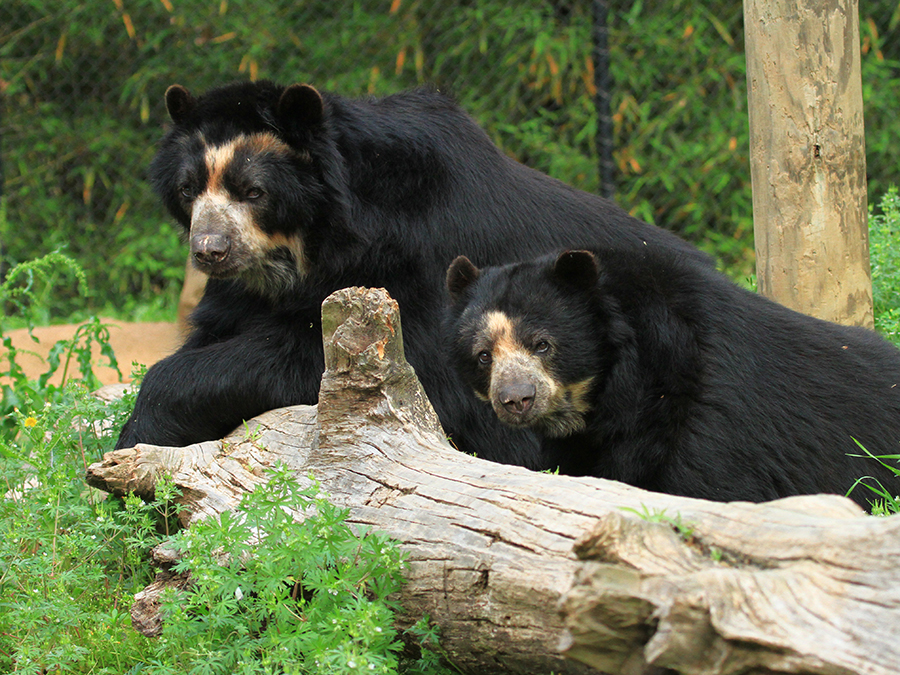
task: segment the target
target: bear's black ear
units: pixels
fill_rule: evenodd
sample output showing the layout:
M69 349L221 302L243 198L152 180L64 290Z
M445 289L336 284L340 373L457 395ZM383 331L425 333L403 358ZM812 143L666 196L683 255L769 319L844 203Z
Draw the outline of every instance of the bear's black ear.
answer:
M169 86L165 93L165 99L167 110L173 122L177 124L185 120L195 106L195 100L186 88L177 84Z
M451 264L448 269L446 276L446 285L452 300L454 304L458 303L462 295L469 286L477 280L480 275L479 269L465 256L458 256Z
M279 120L308 125L318 125L324 120L324 104L321 94L312 86L305 84L295 84L287 87L280 97L277 108L277 116Z
M592 252L580 250L561 252L554 265L554 274L561 280L580 289L587 289L595 286L599 276L599 263Z

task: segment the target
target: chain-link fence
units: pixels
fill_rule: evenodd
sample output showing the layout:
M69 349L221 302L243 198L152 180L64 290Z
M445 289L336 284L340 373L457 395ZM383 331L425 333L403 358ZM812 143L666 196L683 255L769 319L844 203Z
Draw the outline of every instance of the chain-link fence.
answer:
M72 0L4 0L0 6L0 84L5 100L0 124L6 212L0 233L0 263L7 265L62 246L84 264L101 303L172 299L183 269L185 251L174 228L147 187L144 174L165 121L163 91L175 81L197 92L235 79L264 77L284 83L303 82L348 96L383 94L427 84L451 92L508 155L580 188L601 192L597 146L596 2L589 0L252 0L115 0L109 3L85 3ZM721 1L649 3L616 0L608 3L616 200L642 218L670 227L713 250L729 264L747 270L751 225L741 4Z

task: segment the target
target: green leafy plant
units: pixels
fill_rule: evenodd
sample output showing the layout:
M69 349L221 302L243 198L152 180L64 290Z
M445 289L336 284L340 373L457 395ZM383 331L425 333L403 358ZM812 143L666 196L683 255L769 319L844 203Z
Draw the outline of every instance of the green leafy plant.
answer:
M147 504L134 497L123 499L108 497L84 485L85 468L113 446L114 432L128 414L133 401L101 402L76 383L69 384L61 401L52 401L46 396L40 409L12 413L18 432L13 439L0 439L0 555L0 672L31 673L124 673L148 651L148 641L132 630L128 610L133 594L153 578L147 559L147 549L162 539L157 530L160 512L168 514L173 508L160 501Z
M29 380L18 362L18 355L22 350L15 347L5 331L12 318L20 325L27 327L30 332L38 321L43 319L42 310L49 302L49 296L61 283L67 274L75 278L77 287L86 295L86 281L84 273L74 260L58 252L52 252L40 258L22 263L10 270L0 287L0 302L7 310L0 322L0 343L4 348L3 364L0 373L0 437L9 440L18 433L13 414L18 409L40 409L46 405L63 402L70 395L66 385L70 380L77 379L83 387L93 391L101 385L94 371L92 349L96 344L107 364L121 375L115 355L109 343L109 327L94 316L80 326L70 339L57 341L51 348L46 363L48 369L35 380ZM52 384L49 379L57 372L61 372L61 384Z
M870 207L869 220L869 241L875 323L875 328L885 337L900 347L900 248L896 245L900 234L900 198L896 187L892 186L881 198L876 209Z
M190 571L192 585L188 590L168 593L163 602L164 619L162 636L155 645L156 659L147 672L157 675L172 673L329 673L396 673L401 664L398 655L401 645L393 621L397 607L390 597L402 586L403 558L397 546L384 535L362 528L351 528L346 521L347 511L331 505L311 478L302 487L288 468L278 467L269 474L268 482L243 496L236 512L224 512L217 518L197 523L174 537L172 544L183 556L176 571ZM412 664L406 664L406 672L434 672L438 659L429 655ZM419 623L414 633L430 645L437 636ZM300 523L291 514L304 514Z

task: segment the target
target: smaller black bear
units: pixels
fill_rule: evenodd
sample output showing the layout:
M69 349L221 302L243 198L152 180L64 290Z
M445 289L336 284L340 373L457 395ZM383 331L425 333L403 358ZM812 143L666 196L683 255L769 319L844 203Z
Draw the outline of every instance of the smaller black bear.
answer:
M610 478L655 491L722 501L763 501L798 494L847 492L861 475L871 475L894 490L893 473L875 462L848 456L862 453L854 438L875 455L896 454L900 447L900 352L872 331L837 325L797 313L739 287L715 271L687 263L679 254L649 251L639 252L570 251L528 262L478 269L462 255L449 266L446 283L453 303L447 321L448 348L461 376L507 425L538 431L548 466L558 466L562 473ZM865 508L870 491L858 487L851 496Z

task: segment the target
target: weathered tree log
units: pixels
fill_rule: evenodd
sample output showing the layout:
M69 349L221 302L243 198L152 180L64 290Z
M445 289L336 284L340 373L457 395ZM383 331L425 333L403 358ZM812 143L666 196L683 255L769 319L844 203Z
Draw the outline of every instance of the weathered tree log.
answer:
M384 531L401 542L409 557L408 581L399 598L409 623L426 613L441 627L442 644L456 665L471 673L549 673L602 672L628 675L672 672L696 675L789 673L895 675L900 667L900 519L869 518L847 498L832 496L797 497L764 504L723 504L651 493L602 479L565 477L494 464L455 451L445 440L429 403L403 356L397 305L381 290L346 289L332 296L323 307L326 365L318 407L300 406L267 412L224 440L175 449L142 445L111 453L88 470L88 482L109 491L151 495L156 476L169 472L184 494L183 525L233 507L243 494L265 480L264 469L282 461L303 477L311 471L334 502L349 509L351 521ZM146 632L153 632L154 587L138 603Z

